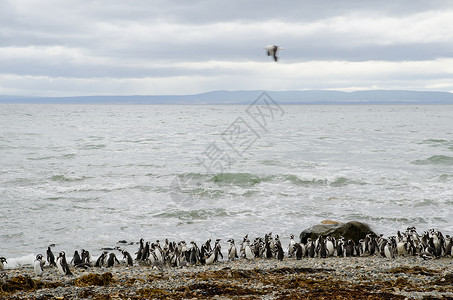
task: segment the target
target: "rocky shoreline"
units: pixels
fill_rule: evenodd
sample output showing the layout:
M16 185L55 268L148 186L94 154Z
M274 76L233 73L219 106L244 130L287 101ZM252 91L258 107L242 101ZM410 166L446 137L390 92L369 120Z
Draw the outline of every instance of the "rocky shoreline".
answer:
M62 276L56 268L46 267L42 277L35 276L32 267L7 270L8 282L2 284L1 299L150 299L235 298L282 299L355 299L453 299L453 259L448 257L423 261L420 257L399 257L392 259L375 256L368 257L351 257L305 258L301 260L286 258L282 260L258 258L251 260L220 261L212 265L157 269L147 266L136 265L128 267L124 265L107 268L72 269L74 276Z

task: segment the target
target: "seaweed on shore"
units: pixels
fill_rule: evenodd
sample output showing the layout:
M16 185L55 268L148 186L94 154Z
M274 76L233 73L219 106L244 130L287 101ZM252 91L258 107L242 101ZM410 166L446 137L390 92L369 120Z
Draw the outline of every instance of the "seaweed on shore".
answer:
M438 279L434 282L437 285L448 285L452 287L453 287L453 273L448 273L450 274L447 274ZM453 291L453 288L452 289Z
M432 276L437 275L440 271L428 269L428 268L418 266L412 267L401 266L399 267L393 268L387 271L387 273L392 273L396 274L399 273L410 274L421 275Z
M218 295L239 296L262 295L266 291L256 289L248 288L237 285L231 283L209 282L200 282L184 287L179 288L177 291L188 293L194 296L210 297ZM185 294L184 297L189 295Z
M95 274L91 273L87 275L82 276L76 279L72 282L75 286L81 287L90 286L105 286L110 285L110 284L115 282L111 273L108 272L101 275L99 274Z
M16 276L9 279L6 282L2 287L4 293L8 292L27 291L31 291L44 288L54 288L58 287L62 285L61 283L53 282L44 282L39 280L35 280L28 276L24 276L20 275L21 276Z

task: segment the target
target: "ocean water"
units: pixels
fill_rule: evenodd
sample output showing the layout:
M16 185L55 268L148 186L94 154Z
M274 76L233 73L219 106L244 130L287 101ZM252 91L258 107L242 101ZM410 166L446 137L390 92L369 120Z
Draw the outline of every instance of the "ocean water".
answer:
M131 241L164 239L203 242L209 238L226 240L231 237L239 241L244 235L261 236L268 232L278 233L286 244L289 234L298 235L301 231L326 219L344 222L354 220L366 222L377 232L389 235L414 225L420 231L435 227L447 234L453 234L453 105L331 105L274 106L267 110L252 106L104 105L1 104L0 109L0 254L14 263L31 260L36 253L44 253L49 244L55 244L55 251L64 250L69 254L84 247L95 255L103 247L114 247L119 240Z

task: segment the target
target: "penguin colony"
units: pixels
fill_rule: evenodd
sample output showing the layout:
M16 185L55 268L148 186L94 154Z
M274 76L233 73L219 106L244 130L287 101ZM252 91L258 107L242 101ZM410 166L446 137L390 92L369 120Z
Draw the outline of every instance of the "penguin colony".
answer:
M397 235L386 238L369 234L357 243L351 240L346 240L342 237L336 239L331 236L321 236L313 240L309 238L304 242L295 242L294 235L290 235L290 241L285 255L279 236L273 237L271 233L255 238L252 242L246 234L238 248L232 238L228 240L227 260L230 261L241 258L251 260L256 258L275 259L282 260L286 257L299 259L308 258L325 258L333 256L342 257L367 256L378 255L390 259L396 256L418 256L424 259L433 259L443 257L453 257L453 238L433 229L427 231L419 235L414 227L410 227L404 232L398 231ZM138 242L139 246L134 259L129 252L119 247L105 249L94 263L89 252L83 249L80 253L76 250L70 263L67 262L65 251L60 251L56 259L51 249L52 245L47 248L47 260L43 261L43 255L38 254L33 264L34 271L37 276L42 276L45 264L57 268L62 275L72 275L70 265L77 268L104 267L112 267L118 265L134 266L134 262L143 265L148 265L154 268L163 269L163 267L180 267L194 265L209 265L224 259L221 249L220 239L216 240L213 246L210 239L199 246L193 240L187 245L185 241L171 242L167 239L161 244L159 240L152 243L143 239ZM119 261L114 252L109 252L105 250L118 251L122 254L123 262ZM7 262L6 258L0 256L0 271ZM5 273L0 273L0 277L4 278ZM126 243L124 240L119 243Z

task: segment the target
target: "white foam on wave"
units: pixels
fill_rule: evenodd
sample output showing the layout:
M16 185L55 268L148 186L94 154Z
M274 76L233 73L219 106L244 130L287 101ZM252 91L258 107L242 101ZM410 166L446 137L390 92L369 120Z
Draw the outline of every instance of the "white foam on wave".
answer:
M26 266L32 267L36 256L35 254L29 254L24 256L12 258L6 258L8 263L4 263L4 268L7 269L14 269L24 267L28 267Z

